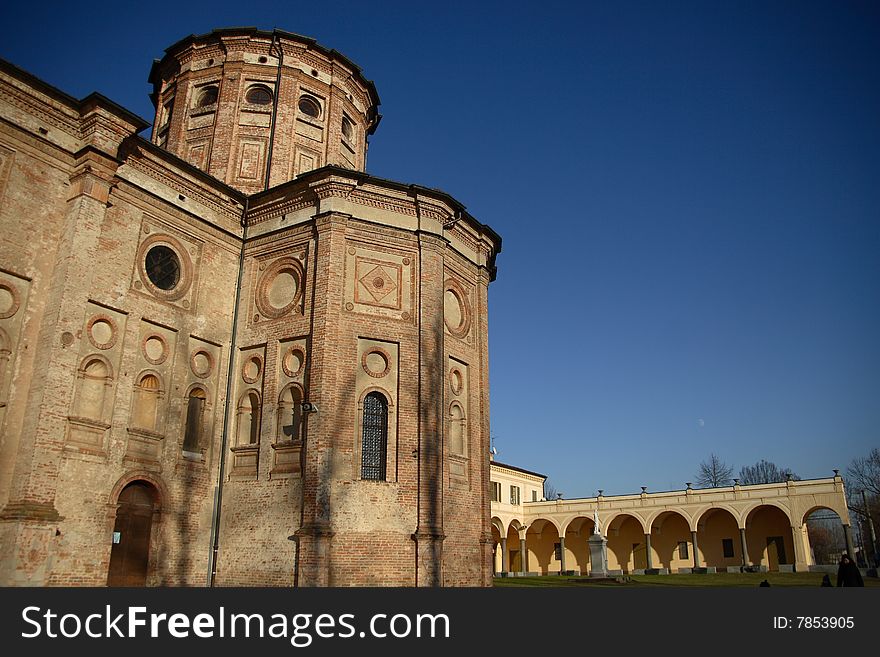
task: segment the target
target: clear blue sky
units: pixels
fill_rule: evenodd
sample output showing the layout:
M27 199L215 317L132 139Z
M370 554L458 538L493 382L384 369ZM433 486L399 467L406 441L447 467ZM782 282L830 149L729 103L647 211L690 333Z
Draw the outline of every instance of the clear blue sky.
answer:
M307 4L266 0L258 3L178 2L3 3L0 55L78 98L96 90L150 120L147 77L151 62L180 37L243 24L306 34L352 58L378 86L384 119L371 141L368 171L374 175L444 189L504 237L490 299L491 418L500 460L542 472L567 496L682 488L712 451L737 468L767 458L805 478L827 476L880 443L880 5L874 2L469 3L340 2Z

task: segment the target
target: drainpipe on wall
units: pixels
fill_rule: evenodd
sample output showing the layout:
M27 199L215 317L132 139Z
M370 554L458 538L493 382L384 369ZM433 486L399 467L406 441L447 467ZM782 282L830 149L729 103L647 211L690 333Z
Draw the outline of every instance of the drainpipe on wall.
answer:
M266 172L264 190L268 190L270 183L270 176L276 124L277 111L280 92L280 88L283 60L283 49L277 40L276 31L273 30L272 42L269 50L270 56L277 44L278 56L278 62L274 94L268 150L267 155Z
M242 230L242 240L239 258L239 268L235 293L226 387L226 401L224 409L223 427L218 477L214 498L214 511L212 519L211 536L211 549L209 554L208 573L208 586L213 587L215 583L216 568L219 549L219 542L222 500L222 486L225 473L225 464L228 440L232 384L234 374L237 327L243 276L247 224L246 219L249 206L249 198L245 197L240 223Z

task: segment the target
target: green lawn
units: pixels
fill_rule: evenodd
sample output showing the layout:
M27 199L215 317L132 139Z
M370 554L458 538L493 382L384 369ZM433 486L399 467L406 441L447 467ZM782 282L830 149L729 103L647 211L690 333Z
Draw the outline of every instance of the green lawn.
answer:
M570 576L516 577L494 578L494 585L498 587L559 587L580 586L605 587L757 587L762 580L767 579L771 586L818 587L822 580L823 573L773 573L729 573L707 574L643 575L636 575L592 581L588 577ZM865 578L866 587L880 588L880 578ZM836 584L836 575L831 575L832 584Z

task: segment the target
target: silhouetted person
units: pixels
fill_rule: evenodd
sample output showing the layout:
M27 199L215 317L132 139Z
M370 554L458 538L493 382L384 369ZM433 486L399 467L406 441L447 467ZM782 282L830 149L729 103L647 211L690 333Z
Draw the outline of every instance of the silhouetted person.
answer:
M822 577L821 587L831 587L833 586L830 579L829 575L827 573Z
M766 579L764 579L759 585L759 587L769 587L770 585L769 581Z
M844 553L841 557L839 564L837 579L837 587L863 587L864 583L860 572L857 566L852 560L848 554Z

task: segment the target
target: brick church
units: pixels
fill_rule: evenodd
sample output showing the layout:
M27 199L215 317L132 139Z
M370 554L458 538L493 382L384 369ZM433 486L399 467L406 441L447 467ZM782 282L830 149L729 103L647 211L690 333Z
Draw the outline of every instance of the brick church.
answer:
M444 191L372 177L365 172L368 141L380 122L378 91L353 62L307 37L239 27L186 38L171 46L149 72L156 115L148 140L145 121L97 93L78 100L0 59L0 586L240 586L490 586L492 574L492 529L489 510L489 427L487 295L502 240Z

